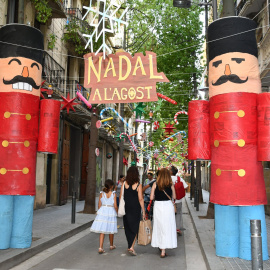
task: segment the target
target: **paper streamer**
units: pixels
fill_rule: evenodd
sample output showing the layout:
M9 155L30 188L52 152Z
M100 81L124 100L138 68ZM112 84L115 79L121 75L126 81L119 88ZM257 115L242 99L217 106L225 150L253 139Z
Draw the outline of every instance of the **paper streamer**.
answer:
M128 136L130 137L135 136L139 133L135 133L130 135Z
M184 131L180 131L176 133L167 138L160 142L163 143L170 139L170 138L174 137L179 134L184 134L184 139L186 136L186 132Z
M138 152L138 151L132 141L130 137L127 133L122 133L120 134L120 138L121 140L123 135L127 136L127 137L129 140L132 146L132 147L137 154Z
M82 101L83 101L86 106L90 109L92 108L92 106L81 93L77 91L76 93L78 98Z
M104 108L100 113L100 117L103 118L103 113L106 111L110 110L114 112L119 118L127 127L128 129L129 127L129 125L128 124L118 112L114 109L110 107L106 107L108 108Z
M177 102L174 100L160 93L157 93L157 96L175 105L177 105Z
M177 116L181 114L189 115L188 114L186 111L180 111L176 113L174 117L174 120L176 124L180 124L179 123L177 120Z
M152 123L150 121L146 120L136 119L135 122L136 122L149 123L147 124Z

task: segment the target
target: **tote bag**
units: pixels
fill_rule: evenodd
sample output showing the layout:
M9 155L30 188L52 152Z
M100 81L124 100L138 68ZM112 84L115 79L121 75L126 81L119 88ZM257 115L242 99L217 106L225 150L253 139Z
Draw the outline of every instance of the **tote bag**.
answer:
M125 208L124 193L124 189L125 181L122 185L123 191L119 204L118 215L118 217L122 217L126 214L125 212Z
M147 245L151 242L152 234L152 229L151 220L144 220L140 221L138 237L138 244L141 245Z

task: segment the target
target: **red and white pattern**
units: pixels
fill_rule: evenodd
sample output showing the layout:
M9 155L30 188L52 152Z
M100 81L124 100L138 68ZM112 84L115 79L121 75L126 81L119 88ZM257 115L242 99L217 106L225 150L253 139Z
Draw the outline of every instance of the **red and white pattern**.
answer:
M188 114L186 111L180 111L176 113L174 117L174 120L176 124L180 124L179 123L177 120L177 116L181 114L189 115Z
M122 133L120 134L120 138L121 140L123 135L127 136L127 137L129 140L132 146L132 147L137 154L138 152L138 151L136 147L133 143L130 137L127 133Z
M154 146L154 142L152 141L150 141L149 144L150 147L153 147Z
M154 124L154 130L157 130L159 127L159 123L160 122L156 121L152 124Z

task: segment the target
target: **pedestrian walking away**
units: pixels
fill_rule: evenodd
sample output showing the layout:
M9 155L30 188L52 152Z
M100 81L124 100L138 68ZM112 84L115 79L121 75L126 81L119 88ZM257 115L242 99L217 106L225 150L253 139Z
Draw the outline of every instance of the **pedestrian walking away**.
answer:
M125 233L128 244L128 251L131 255L135 256L137 255L134 249L134 246L137 238L139 227L140 220L141 216L141 208L143 213L143 217L145 220L145 212L143 196L142 191L142 186L139 181L139 173L137 167L131 166L127 172L126 180L121 190L120 197L120 201L124 189L125 210L125 214L123 218Z
M117 233L117 213L118 211L116 199L116 195L114 189L114 182L109 179L105 181L105 186L102 192L100 192L98 207L97 215L90 229L91 232L100 233L100 245L98 251L99 254L105 253L103 246L105 234L109 234L110 246L110 251L116 248L113 242L114 240L114 234Z
M177 232L180 236L182 235L182 231L181 230L183 227L182 209L182 199L178 200L175 200L176 210L176 226ZM187 189L188 187L187 183L184 180L184 179L179 176L177 176L178 170L175 166L171 166L170 169L171 176L173 184L174 186L178 178L180 178L180 181L183 183L184 189Z
M152 247L159 248L161 252L160 257L164 259L167 255L165 251L167 249L172 249L177 247L177 238L176 227L174 206L172 200L176 199L175 191L169 170L164 168L159 171L157 181L153 185L150 198L151 200L155 199L154 210L153 225L153 229L151 245Z

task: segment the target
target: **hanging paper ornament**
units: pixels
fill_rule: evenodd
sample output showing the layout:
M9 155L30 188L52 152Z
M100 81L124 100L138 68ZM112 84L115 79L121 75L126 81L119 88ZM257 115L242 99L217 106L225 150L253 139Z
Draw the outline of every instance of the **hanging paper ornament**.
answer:
M159 127L159 123L160 122L156 121L152 124L154 124L154 130L157 130Z
M154 143L153 141L150 141L149 144L150 147L153 147Z
M166 96L160 93L157 93L157 96L175 105L177 105L177 102Z
M138 122L150 124L151 122L147 120L136 119L135 122Z
M113 123L112 125L106 125L105 129L107 130L108 134L108 135L112 135L116 134L116 127Z
M177 112L174 116L174 120L176 124L180 124L179 123L177 120L177 116L181 114L189 115L188 114L186 111L181 111Z
M107 153L106 156L107 159L111 159L112 157L112 153Z
M128 166L128 161L124 156L123 158L123 164L126 166Z
M97 129L101 128L102 124L100 120L99 119L96 123L96 128L99 128Z
M90 109L92 108L92 106L86 99L78 90L77 93L76 93L79 100L83 101L86 106Z
M141 136L141 141L145 141L146 139L146 133L143 133L139 136Z
M132 110L136 112L136 118L141 118L142 114L145 113L146 113L144 109L144 108L147 106L142 104L144 103L140 102L139 104Z
M74 101L76 98L76 97L72 99L70 99L70 95L68 92L67 98L66 98L62 96L61 96L63 100L63 101L60 103L64 105L61 109L61 110L66 109L68 114L69 114L69 110L72 109L75 113L76 111L73 107L74 105L78 105L80 103L74 103Z
M165 129L165 132L169 134L167 135L172 135L170 134L175 132L172 130L176 129L174 126L174 122L172 125L169 121L169 123L164 125L166 126L162 129Z
M96 148L95 151L96 156L99 156L100 153L99 148Z
M180 133L176 135L177 141L180 142L182 141L182 137L181 133Z
M158 154L156 152L154 155L155 160L156 159L158 158Z

